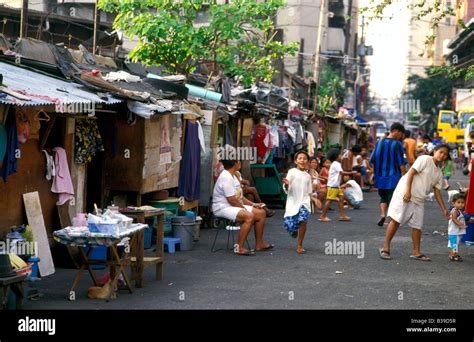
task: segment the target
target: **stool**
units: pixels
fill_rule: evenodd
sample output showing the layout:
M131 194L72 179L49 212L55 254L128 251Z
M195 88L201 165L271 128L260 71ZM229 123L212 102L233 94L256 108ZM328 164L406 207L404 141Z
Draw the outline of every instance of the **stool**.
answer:
M6 309L6 305L8 294L9 287L16 296L16 309L21 309L22 300L24 296L22 284L26 277L26 275L18 275L4 278L0 278L0 287L3 291L0 291L0 297L1 301L0 306L1 309Z
M227 230L227 242L226 249L229 250L229 243L231 235L232 237L232 245L230 249L234 249L235 247L235 242L234 233L235 231L239 232L240 230L240 225L238 222L225 219L224 218L225 225L226 223L225 230ZM219 233L222 228L216 228L216 233L213 244L211 248L211 252L216 252L220 250L221 249L215 249L215 247L217 239ZM251 250L248 240L247 238L246 241L249 250Z
M166 237L163 240L163 244L168 246L168 253L175 253L175 246L176 244L180 244L180 238Z

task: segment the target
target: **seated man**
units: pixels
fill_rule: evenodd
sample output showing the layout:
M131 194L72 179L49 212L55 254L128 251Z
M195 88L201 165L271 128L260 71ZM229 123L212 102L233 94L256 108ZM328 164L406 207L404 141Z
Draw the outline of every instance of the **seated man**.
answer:
M243 246L253 226L255 226L255 231L256 251L264 251L272 249L274 245L265 243L263 238L266 215L263 207L266 205L262 203L258 204L250 201L244 197L240 182L236 176L236 172L238 172L241 166L240 161L234 160L223 160L222 162L224 169L219 176L214 186L212 206L213 214L218 217L240 222L240 228L238 241L234 253L238 255L252 256L256 253L252 250L248 250Z

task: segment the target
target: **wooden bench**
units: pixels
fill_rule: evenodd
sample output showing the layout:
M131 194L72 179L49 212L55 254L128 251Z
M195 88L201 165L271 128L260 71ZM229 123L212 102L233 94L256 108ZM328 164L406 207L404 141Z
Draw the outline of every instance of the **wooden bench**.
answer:
M16 296L16 310L21 309L24 296L23 287L23 282L27 275L15 275L15 276L3 278L0 278L0 286L3 291L0 291L1 309L7 309L8 289L11 289Z

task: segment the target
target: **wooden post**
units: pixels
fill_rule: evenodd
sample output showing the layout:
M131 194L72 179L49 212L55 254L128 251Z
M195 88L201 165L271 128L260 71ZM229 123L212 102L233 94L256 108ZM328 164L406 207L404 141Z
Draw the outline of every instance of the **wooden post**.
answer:
M96 0L95 3L94 21L93 38L93 50L92 52L95 57L96 52L97 36L97 28L98 6L97 4L98 0Z
M22 0L21 14L20 23L20 38L22 38L27 37L28 25L28 0Z

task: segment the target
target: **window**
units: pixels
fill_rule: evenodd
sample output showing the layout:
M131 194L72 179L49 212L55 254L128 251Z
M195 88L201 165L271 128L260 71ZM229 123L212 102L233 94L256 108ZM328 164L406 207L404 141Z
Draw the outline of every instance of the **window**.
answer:
M454 123L453 120L453 115L449 113L443 113L441 116L440 122L443 123L450 124L452 127Z

